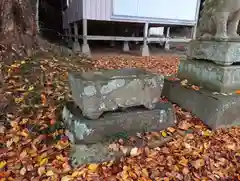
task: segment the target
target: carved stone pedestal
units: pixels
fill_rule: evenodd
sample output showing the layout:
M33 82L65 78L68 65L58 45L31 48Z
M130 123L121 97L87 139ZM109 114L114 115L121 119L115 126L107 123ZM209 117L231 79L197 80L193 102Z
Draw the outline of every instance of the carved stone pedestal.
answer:
M196 40L190 41L188 52L188 58L180 61L177 77L181 80L186 79L188 82L186 86L181 85L179 81L164 80L164 88L162 95L167 97L170 101L191 112L212 128L226 127L240 124L240 95L236 95L235 92L240 89L240 65L236 65L236 63L240 62L240 42L228 41L218 41ZM195 90L191 88L191 85L195 85L200 86L200 90Z
M101 117L97 120L92 120L87 118L83 116L80 109L75 106L73 102L69 102L69 103L65 105L62 115L66 128L68 136L70 140L73 144L91 144L108 139L115 136L120 133L124 133L128 135L135 134L138 132L148 132L153 131L162 130L174 124L176 119L175 116L175 112L172 104L168 103L157 103L155 109L151 110L141 107L134 107L128 108L123 111L110 112L106 113Z
M235 92L235 91L240 89L240 66L238 65L225 66L217 65L214 63L208 61L200 60L195 60L183 59L185 60L181 60L179 67L178 74L178 78L183 79L187 79L189 83L203 87L210 90L214 92L220 92L224 93L229 92Z
M80 73L69 73L69 80L73 97L73 99L82 111L83 115L91 119L98 119L100 115L104 112L109 111L113 111L119 108L127 108L127 107L143 105L149 109L153 109L155 105L159 100L161 95L161 91L163 86L164 79L163 75L159 75L151 73L141 69L118 69L114 70L102 70L90 72Z
M164 84L164 88L162 94L162 95L166 97L174 103L178 104L182 108L186 109L187 111L191 112L204 122L208 126L213 129L218 128L223 128L240 125L240 95L222 95L220 94L216 95L209 91L205 89L201 89L198 91L194 90L190 87L184 86L181 85L180 81L172 81L166 79Z
M240 42L234 41L216 41L198 40L194 40L190 42L189 47L187 54L188 58L191 59L199 59L199 61L204 60L206 60L214 62L217 64L222 65L231 65L234 63L240 62Z

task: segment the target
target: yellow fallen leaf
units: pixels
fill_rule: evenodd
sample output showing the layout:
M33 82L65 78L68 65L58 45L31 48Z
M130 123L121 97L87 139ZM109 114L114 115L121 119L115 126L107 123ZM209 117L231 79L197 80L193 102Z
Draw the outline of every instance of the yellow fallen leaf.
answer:
M29 135L29 131L25 129L26 130L21 131L20 134L20 135L24 137L28 137Z
M66 159L61 153L61 155L57 155L56 158L56 159L60 161L65 162L67 161L67 157Z
M16 64L12 64L11 66L12 68L16 68L20 67L20 64L14 63Z
M167 135L168 134L164 131L161 132L161 133L163 137L166 137Z
M25 89L25 86L22 87L15 90L21 92L27 91Z
M184 157L183 156L179 162L180 165L184 166L188 166L188 159L187 159Z
M12 139L14 143L18 143L20 139L20 137L18 136L14 136Z
M30 120L27 118L23 118L20 123L21 124L25 124Z
M21 64L25 64L27 62L23 60L22 62L21 60Z
M16 98L14 99L15 103L19 104L19 103L23 102L24 98L22 97L18 97L20 98Z
M4 168L6 166L7 162L5 161L1 161L0 164L0 169Z
M32 91L34 88L34 86L30 86L28 89L28 91Z
M206 130L202 132L202 135L205 136L211 136L212 134L213 133L209 130Z
M64 149L70 145L70 144L68 140L64 141L60 140L60 142L59 140L55 146L56 148L60 150Z
M42 166L46 165L48 162L48 158L44 158L40 161L39 165Z
M147 169L143 168L145 169L142 169L142 175L147 178L149 177L149 173L148 173Z
M90 164L88 167L88 171L89 170L92 172L98 171L97 170L99 166L99 164Z
M84 169L80 171L74 171L72 174L73 179L74 178L79 177L83 175L87 172L87 169Z

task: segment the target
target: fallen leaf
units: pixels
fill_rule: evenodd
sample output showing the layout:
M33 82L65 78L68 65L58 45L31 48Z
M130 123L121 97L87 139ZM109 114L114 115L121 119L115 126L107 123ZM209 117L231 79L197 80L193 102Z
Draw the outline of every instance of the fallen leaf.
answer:
M47 99L45 94L43 93L42 92L41 97L42 105L47 105Z
M91 164L88 166L88 170L92 172L96 172L99 166L99 164Z
M179 164L186 167L187 166L189 161L187 161L189 160L184 157L183 156L179 162Z
M22 169L21 167L20 173L21 175L25 175L27 171L27 170L24 166Z
M186 86L188 82L188 81L189 80L185 79L180 82L182 86Z
M46 176L51 177L49 176L54 176L55 175L53 171L52 170L48 170L46 173Z
M74 179L70 176L68 175L63 177L62 176L61 181L72 181Z
M41 160L40 161L39 165L42 166L46 165L48 162L48 158L44 158Z
M188 173L190 172L188 168L189 167L184 167L182 171L184 175L190 174Z
M130 152L130 156L135 157L133 156L138 156L140 153L138 148L137 147L133 147L135 148L132 148Z
M22 97L17 97L13 100L16 101L14 102L18 104L24 101L24 98Z
M167 136L167 133L164 131L162 131L161 134L164 138L165 137Z
M4 168L6 166L7 162L5 161L1 161L0 164L0 169Z
M240 94L240 90L236 90L235 92L236 94Z
M193 90L200 90L200 87L198 86L193 85L191 86Z
M199 160L192 161L191 164L195 169L198 169L204 166L205 165L205 161L202 159L197 159Z
M176 129L172 127L168 127L167 130L172 133L176 131Z
M183 130L187 130L193 125L191 124L187 121L183 120L185 121L180 122L178 126L178 128Z
M38 175L41 176L46 173L46 170L44 166L40 167L38 169Z
M205 136L211 136L212 134L213 133L209 130L206 130L202 132L202 135Z

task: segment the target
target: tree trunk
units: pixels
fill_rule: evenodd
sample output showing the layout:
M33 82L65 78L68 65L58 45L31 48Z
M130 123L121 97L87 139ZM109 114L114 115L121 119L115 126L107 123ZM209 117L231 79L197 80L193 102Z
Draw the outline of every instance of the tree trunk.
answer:
M37 39L36 25L35 18L32 5L31 0L1 0L0 3L0 62L2 61L5 63L11 63L11 59L12 60L20 58L31 55L38 44Z

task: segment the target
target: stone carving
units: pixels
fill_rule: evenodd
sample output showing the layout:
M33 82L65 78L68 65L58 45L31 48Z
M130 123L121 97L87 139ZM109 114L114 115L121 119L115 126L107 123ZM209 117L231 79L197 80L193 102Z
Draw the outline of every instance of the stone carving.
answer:
M199 20L199 25L198 30L197 37L201 39L213 39L222 40L235 39L240 40L238 33L237 35L237 30L240 17L240 0L205 0L202 12L201 13L201 17Z
M103 112L115 110L119 108L126 108L134 106L138 106L142 105L149 109L153 109L160 98L164 80L164 77L161 75L153 74L145 71L141 69L121 69L117 70L105 70L92 72L78 73L69 73L69 79L73 96L73 99L82 111L83 115L91 119L97 119Z

